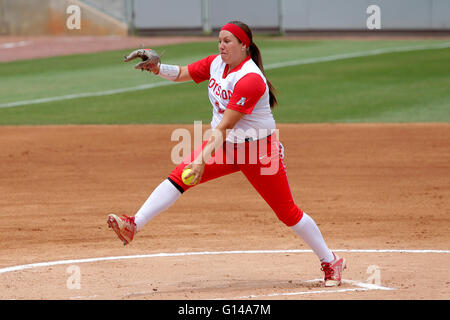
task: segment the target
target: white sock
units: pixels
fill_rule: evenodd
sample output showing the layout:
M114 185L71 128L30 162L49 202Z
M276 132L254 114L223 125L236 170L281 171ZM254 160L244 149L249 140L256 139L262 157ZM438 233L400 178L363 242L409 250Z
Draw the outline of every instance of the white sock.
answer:
M136 214L135 217L135 221L138 232L143 226L160 213L166 210L180 197L182 193L167 179L166 179L157 187L155 189L148 198Z
M314 221L310 216L304 213L302 219L295 225L290 228L305 241L318 257L321 262L330 262L334 260L334 256L332 252L328 247L325 242L323 237L318 227Z

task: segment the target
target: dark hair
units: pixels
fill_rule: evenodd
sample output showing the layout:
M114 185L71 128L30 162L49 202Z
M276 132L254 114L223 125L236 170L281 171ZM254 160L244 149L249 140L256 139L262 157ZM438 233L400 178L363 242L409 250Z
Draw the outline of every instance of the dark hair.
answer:
M263 66L262 57L259 49L252 39L252 33L248 25L240 21L230 21L229 23L233 24L241 28L248 36L250 41L250 45L248 49L250 54L251 58L259 68L266 78L269 90L269 97L270 107L273 108L277 103L277 99L275 95L276 90L267 78L265 74L264 68Z

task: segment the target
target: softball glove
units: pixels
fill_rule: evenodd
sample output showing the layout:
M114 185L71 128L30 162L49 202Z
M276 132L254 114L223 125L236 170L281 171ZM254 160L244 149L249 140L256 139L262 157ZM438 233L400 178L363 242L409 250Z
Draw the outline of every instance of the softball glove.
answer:
M137 69L151 71L156 68L157 68L161 61L160 57L156 51L152 49L139 49L132 52L127 56L124 56L124 62L127 62L132 60L136 58L141 58L142 61L138 63L135 67L135 69Z

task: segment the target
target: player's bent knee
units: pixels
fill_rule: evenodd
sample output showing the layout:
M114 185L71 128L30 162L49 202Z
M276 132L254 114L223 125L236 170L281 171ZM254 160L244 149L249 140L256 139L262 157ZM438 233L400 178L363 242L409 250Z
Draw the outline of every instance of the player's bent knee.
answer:
M298 208L297 206L294 207L287 210L277 211L275 212L279 220L284 223L287 227L291 227L297 224L301 219L303 215L303 211Z

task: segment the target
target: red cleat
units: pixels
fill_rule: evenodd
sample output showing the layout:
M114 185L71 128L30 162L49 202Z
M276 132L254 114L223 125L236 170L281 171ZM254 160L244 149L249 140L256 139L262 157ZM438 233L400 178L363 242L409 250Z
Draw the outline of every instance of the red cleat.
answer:
M136 232L136 225L134 221L134 217L129 217L125 215L119 217L114 214L109 214L107 219L107 223L110 228L112 228L123 243L125 245L129 244L133 239Z
M326 287L330 287L339 286L341 283L343 270L346 268L346 260L337 256L333 253L335 260L329 263L325 262L321 263L322 268L321 269L325 274L323 285Z

